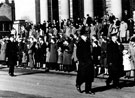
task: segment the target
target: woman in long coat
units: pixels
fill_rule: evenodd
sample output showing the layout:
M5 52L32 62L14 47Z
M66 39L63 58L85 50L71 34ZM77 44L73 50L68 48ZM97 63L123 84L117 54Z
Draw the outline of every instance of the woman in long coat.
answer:
M58 65L57 67L58 54L57 49L58 49L56 41L53 37L51 40L50 47L50 54L49 63L49 67L52 69L57 69Z
M64 46L63 57L63 63L64 71L66 71L70 72L71 71L72 63L72 58L73 48L73 44L69 38L68 40L64 42Z

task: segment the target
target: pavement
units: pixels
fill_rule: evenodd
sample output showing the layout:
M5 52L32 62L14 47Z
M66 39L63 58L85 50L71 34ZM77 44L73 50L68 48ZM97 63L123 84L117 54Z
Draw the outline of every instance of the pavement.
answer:
M29 70L31 69L16 68L15 71L15 77L10 77L8 74L8 68L6 67L0 67L0 98L135 98L135 87L133 79L134 78L128 79L121 78L121 89L107 88L105 84L105 81L108 76L105 76L101 75L96 78L95 79L93 83L92 87L95 92L95 95L91 95L83 93L80 93L76 90L75 85L76 76L76 72L72 72L68 73L68 72L57 71L51 70L51 71L46 73L43 69ZM82 90L84 90L84 83L82 86Z

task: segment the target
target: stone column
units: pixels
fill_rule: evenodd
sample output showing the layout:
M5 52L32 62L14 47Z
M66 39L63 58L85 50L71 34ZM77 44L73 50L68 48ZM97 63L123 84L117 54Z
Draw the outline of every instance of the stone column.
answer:
M46 0L40 0L40 9L41 19L41 23L43 23L43 21L48 21L48 1Z
M88 14L91 16L89 17L93 17L94 13L93 8L93 0L84 0L84 15L86 18L87 13Z
M41 20L40 11L40 0L35 0L35 5L36 17L36 24L37 24L41 22L40 18Z
M69 0L59 0L59 18L62 19L68 19L69 17L69 9L70 11L69 6Z
M111 2L111 13L113 13L117 18L121 19L122 17L122 0L111 0L110 4ZM125 4L125 6L126 6L126 5Z
M69 13L70 13L69 17L72 18L73 18L73 1L71 0L69 0L69 7L70 9Z

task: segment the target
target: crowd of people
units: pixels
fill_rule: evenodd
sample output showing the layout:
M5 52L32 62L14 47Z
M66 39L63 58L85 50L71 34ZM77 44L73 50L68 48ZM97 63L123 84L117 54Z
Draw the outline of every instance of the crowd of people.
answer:
M1 63L7 61L7 65L10 67L9 73L12 77L14 74L14 66L26 68L36 69L41 68L45 68L45 71L54 70L64 71L66 72L77 71L77 72L81 71L89 73L88 68L93 70L91 75L95 77L100 74L108 75L110 76L106 83L108 86L113 79L115 86L118 86L118 80L121 75L116 75L121 71L118 69L125 69L121 65L130 65L123 63L125 50L123 54L124 47L121 43L126 43L130 41L131 36L133 36L134 32L134 23L133 18L120 20L112 14L108 15L104 15L104 17L100 18L96 17L92 18L87 13L87 17L82 19L80 18L74 19L61 20L60 22L56 21L50 22L48 21L41 24L34 25L29 23L22 25L21 30L17 35L15 29L12 30L10 36L6 36L1 38L0 43L0 59ZM90 68L86 66L85 70L80 70L82 66L80 67L78 66L86 64L87 66L89 63L93 66ZM80 43L81 39L89 41L85 44ZM89 91L87 86L92 85L86 83L86 90L87 94ZM81 83L77 84L77 88L80 92L80 88ZM127 77L129 78L130 74L128 69ZM83 79L77 78L77 82L78 81ZM84 32L86 37L82 36ZM90 81L92 84L93 78ZM114 35L118 38L113 37ZM83 72L79 74L84 74ZM80 77L80 75L77 76ZM80 46L80 51L79 49ZM111 70L110 69L111 66Z

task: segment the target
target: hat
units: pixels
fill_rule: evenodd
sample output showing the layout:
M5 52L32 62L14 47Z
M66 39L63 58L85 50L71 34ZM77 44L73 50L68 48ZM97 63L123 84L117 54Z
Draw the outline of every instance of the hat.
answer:
M87 35L88 33L85 28L85 26L83 26L81 30L80 35Z
M117 36L117 33L113 33L112 32L111 37L113 36Z

